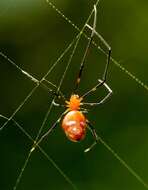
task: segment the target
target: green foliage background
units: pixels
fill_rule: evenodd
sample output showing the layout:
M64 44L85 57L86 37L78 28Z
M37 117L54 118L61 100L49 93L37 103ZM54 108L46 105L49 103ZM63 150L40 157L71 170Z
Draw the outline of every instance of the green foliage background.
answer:
M51 8L45 0L20 0L0 0L0 50L15 62L15 63L38 79L42 77L53 64L76 35L77 31ZM148 91L137 83L130 77L113 63L111 63L108 80L108 84L112 87L114 93L112 99L102 106L96 107L89 111L87 116L94 126L101 137L134 169L148 183L148 109ZM89 132L82 143L73 143L68 141L59 125L56 130L45 140L40 144L44 149L67 175L71 178L72 182L80 189L90 190L126 190L142 190L146 189L143 185L138 182L136 178L131 175L126 168L122 166L104 146L100 142L89 154L84 154L83 151L93 140ZM97 29L112 47L112 56L131 72L145 83L148 84L148 55L147 51L148 33L148 0L143 0L105 1L101 0L98 8ZM1 170L0 185L0 189L5 190L12 189L20 172L22 166L30 150L32 143L15 125L13 122L10 122L0 133L0 144L1 148L0 165ZM9 117L22 101L34 86L33 82L29 80L23 75L5 59L0 56L0 114ZM17 190L38 190L55 189L70 190L72 188L54 167L47 160L37 149L32 155L28 165L25 170ZM34 138L35 138L53 97L42 88L38 88L31 98L15 116L15 120ZM70 19L81 29L92 9L95 1L91 0L81 0L77 1L71 0L54 0L53 3ZM105 56L94 47L90 51L79 91L82 94L96 83L97 79L101 77L105 60ZM62 91L69 97L70 93L74 87L74 81L76 77L87 40L82 38L62 86ZM48 80L58 85L66 65L71 51L59 63L48 77ZM59 108L55 108L50 115L44 129L45 132L56 120L58 116L63 110ZM97 90L96 95L89 97L88 101L94 100L98 97L104 96L104 92ZM0 119L1 125L4 123L4 119Z

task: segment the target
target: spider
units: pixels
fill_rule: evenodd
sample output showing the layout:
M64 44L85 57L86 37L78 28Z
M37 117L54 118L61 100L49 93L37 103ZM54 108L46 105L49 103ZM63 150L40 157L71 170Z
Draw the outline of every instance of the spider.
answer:
M94 137L95 140L93 144L87 148L84 152L88 152L92 149L99 139L95 129L88 119L86 117L84 114L86 110L81 106L95 106L103 104L107 99L111 96L112 92L111 88L106 84L108 69L110 61L111 53L111 48L101 35L95 30L96 26L96 24L97 10L95 4L93 10L94 16L93 27L89 26L91 25L86 24L86 27L91 30L91 34L82 59L76 82L75 87L74 93L72 93L68 101L67 101L65 97L58 88L54 85L57 89L57 92L54 94L58 97L56 98L60 98L62 97L65 103L64 105L57 103L54 100L52 105L57 106L63 106L67 109L66 110L53 125L40 139L37 143L36 141L35 144L31 151L33 151L38 144L55 128L60 121L61 121L61 125L65 133L69 140L76 142L81 141L85 136L86 132L86 128L88 128L91 132ZM89 90L84 94L82 96L78 95L77 91L80 83L85 63L86 58L92 42L93 38L95 34L106 47L108 49L107 60L102 78L103 79L98 79L98 81L96 85ZM92 103L84 102L85 97L89 95L103 85L107 89L108 93L107 94L101 101Z

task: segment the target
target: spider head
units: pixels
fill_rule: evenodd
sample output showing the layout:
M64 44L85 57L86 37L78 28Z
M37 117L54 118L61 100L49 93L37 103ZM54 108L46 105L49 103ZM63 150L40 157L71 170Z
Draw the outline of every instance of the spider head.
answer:
M79 97L79 95L74 94L72 95L71 96L69 101L66 101L66 105L69 110L71 111L75 110L79 110L80 108L81 103L82 99L83 98Z

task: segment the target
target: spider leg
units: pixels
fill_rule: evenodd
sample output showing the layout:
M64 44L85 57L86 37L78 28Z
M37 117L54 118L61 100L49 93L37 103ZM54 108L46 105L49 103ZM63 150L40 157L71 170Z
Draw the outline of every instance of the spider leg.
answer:
M45 79L42 80L47 83L47 85L45 85L45 89L48 84L49 86L50 85L55 88L55 91L54 89L52 93L59 99L63 98L62 99L65 103L66 99L65 96L56 85L49 81ZM52 102L54 106L61 107L66 107L66 106L60 103L55 102L55 100L52 101L54 102ZM43 82L42 85L44 85Z
M30 80L35 84L38 86L40 86L46 90L50 93L58 97L62 97L64 100L64 96L63 93L59 90L58 89L54 84L45 79L45 77L44 77L40 80L39 80L32 75L30 74L29 73L18 66L9 58L1 52L0 51L0 56L1 56L9 62L7 63L9 63L16 67L16 69ZM52 89L47 86L48 83L49 84L55 87L56 89L56 91ZM47 84L44 84L43 82L44 80Z
M52 102L52 103L54 106L59 107L66 107L66 105L60 104L54 101L56 100L53 100Z
M98 102L94 103L96 102L92 103L94 102L90 103L87 103L83 102L83 105L95 106L98 105L105 103L108 98L110 98L110 96L111 96L113 92L109 86L105 83L103 83L103 86L107 89L108 93L107 94L103 99ZM103 81L99 79L98 82L99 80L99 84L102 84ZM92 91L94 91L94 88L92 88ZM97 89L97 88L96 87L96 89ZM90 92L90 91L89 90L89 92Z
M96 6L94 4L94 18L93 27L89 26L91 25L86 24L86 28L87 27L92 31L91 36L88 43L83 57L81 63L78 75L76 82L75 92L77 90L81 79L82 74L84 67L85 61L87 57L90 47L91 44L93 39L94 33L106 47L108 49L107 60L104 71L102 78L102 82L98 85L101 86L106 82L108 71L110 61L111 53L111 48L110 46L101 35L97 32L96 33L95 27L96 29L97 12ZM86 93L85 96L89 94L90 93Z
M95 140L88 148L84 150L85 153L91 150L98 142L99 138L94 127L92 126L94 125L90 125L92 124L88 121L87 120L88 128L91 132Z
M32 153L35 149L43 140L44 139L49 135L61 120L63 116L64 115L65 115L67 111L65 111L65 113L64 111L52 126L53 127L49 128L49 130L37 141L38 142L34 141L34 145L31 150Z
M104 71L102 78L103 82L102 80L102 83L106 81L108 70L109 65L110 61L111 53L111 47L110 46L100 34L89 25L87 24L86 26L91 30L94 32L94 33L106 47L108 49L107 60Z
M43 79L43 81L44 81L48 84L44 86L50 85L55 88L55 92L53 89L53 94L54 92L56 96L58 96L56 97L60 99L61 97L65 102L66 100L65 96L57 86L51 82L46 79ZM43 83L42 84L43 86Z
M94 7L94 17L93 26L90 38L89 39L89 40L84 53L80 66L80 67L76 81L76 85L74 91L78 91L77 90L79 86L80 81L82 76L83 68L84 70L85 61L88 55L90 48L93 38L93 37L95 33L96 24L97 16L97 10L95 4Z
M107 60L103 74L102 79L101 81L99 78L98 82L99 80L99 83L91 89L88 91L82 96L83 98L87 96L92 92L96 90L98 88L103 85L107 88L110 92L110 95L112 91L111 90L107 85L107 84L104 85L105 82L106 82L107 78L108 70L110 61L111 53L111 47L109 45L101 35L97 32L96 31L96 30L87 24L86 26L91 30L93 31L93 33L97 35L97 36L100 40L106 47L108 50ZM106 100L109 95L105 98Z

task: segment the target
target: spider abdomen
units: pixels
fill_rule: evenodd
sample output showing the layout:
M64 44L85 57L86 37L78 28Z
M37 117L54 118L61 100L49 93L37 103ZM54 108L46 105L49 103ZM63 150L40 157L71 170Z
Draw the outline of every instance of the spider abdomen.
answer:
M65 115L63 120L62 123L62 128L64 129L65 133L69 140L74 141L72 142L77 142L81 140L85 137L86 129L86 119L82 112L75 110L77 111L70 111Z

